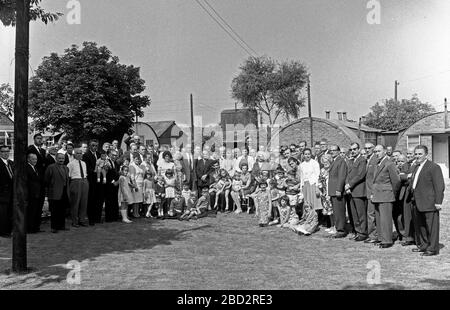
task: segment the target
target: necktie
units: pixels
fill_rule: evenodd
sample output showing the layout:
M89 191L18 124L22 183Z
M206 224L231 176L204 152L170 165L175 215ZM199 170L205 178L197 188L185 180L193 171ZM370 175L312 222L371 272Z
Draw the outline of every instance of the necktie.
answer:
M9 161L6 166L11 179L13 178L13 173L9 163Z
M80 172L82 180L83 179L85 178L83 168L80 160L78 160L79 162Z
M38 176L37 170L36 170L34 166L32 166L33 169L36 175Z

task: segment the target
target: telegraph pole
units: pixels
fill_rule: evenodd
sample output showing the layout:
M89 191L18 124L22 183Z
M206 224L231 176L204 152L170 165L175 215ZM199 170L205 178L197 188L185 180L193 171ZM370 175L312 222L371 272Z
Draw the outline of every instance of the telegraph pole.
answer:
M190 105L191 123L191 152L193 156L194 154L194 120L193 103L193 96L194 95L190 94Z
M15 81L14 104L14 163L15 165L13 182L13 244L12 271L18 273L27 271L27 247L26 224L25 220L27 205L27 176L26 169L27 161L26 157L28 137L28 95L29 29L29 18L30 0L16 0L16 20Z
M313 138L313 120L312 116L311 99L311 91L310 80L308 79L307 91L308 99L308 110L310 122L310 127L311 143L310 145L312 148L314 143Z
M395 82L395 103L399 102L398 101L398 87L400 84L396 79Z

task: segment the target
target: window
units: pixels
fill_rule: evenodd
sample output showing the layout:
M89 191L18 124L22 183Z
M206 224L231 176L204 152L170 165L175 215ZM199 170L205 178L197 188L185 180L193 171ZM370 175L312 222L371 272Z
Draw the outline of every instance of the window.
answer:
M0 144L8 145L8 146L12 147L13 145L14 140L14 136L13 131L0 131Z
M420 143L420 136L418 135L409 135L411 136L407 136L407 148L413 148L419 145Z
M371 132L364 132L364 143L372 143L373 145L377 145L377 133Z

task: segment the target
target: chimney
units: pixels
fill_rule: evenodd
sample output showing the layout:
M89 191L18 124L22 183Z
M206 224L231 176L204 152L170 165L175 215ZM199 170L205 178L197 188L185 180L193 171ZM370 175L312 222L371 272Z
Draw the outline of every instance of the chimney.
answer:
M325 111L326 115L326 119L329 120L330 118L330 111Z
M338 116L338 120L342 121L342 112L337 112Z
M343 112L342 114L343 116L343 120L346 121L347 121L347 112Z

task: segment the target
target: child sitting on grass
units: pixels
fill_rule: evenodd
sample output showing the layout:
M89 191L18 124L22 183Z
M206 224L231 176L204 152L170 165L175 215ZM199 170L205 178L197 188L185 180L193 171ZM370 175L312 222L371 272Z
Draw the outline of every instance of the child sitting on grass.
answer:
M210 202L209 191L207 187L206 187L202 189L202 195L195 203L190 209L186 210L184 214L180 217L180 220L189 220L193 218L196 219L206 216L208 211L210 207Z
M168 214L170 218L177 218L183 215L184 214L185 206L185 201L184 197L181 196L181 193L177 188L175 192L175 197L171 202L169 209Z

